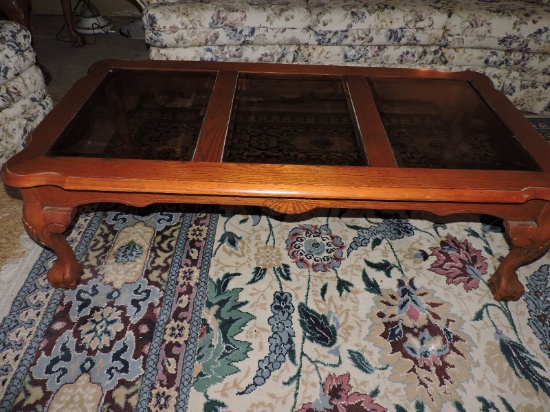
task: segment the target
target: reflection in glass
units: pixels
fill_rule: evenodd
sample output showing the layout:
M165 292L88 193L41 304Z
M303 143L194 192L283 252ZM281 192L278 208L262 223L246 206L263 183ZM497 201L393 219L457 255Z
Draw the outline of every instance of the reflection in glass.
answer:
M513 134L506 127L480 96L469 82L455 80L435 79L396 79L374 78L370 82L379 112L399 167L422 168L499 170L514 170L537 171L539 167Z
M358 139L358 134L350 112L342 79L334 77L307 76L244 75L239 78L237 91L223 157L223 162L317 165L345 165L352 166L367 165L366 157Z
M214 81L215 75L208 73L169 73L116 70L110 74L88 102L86 106L49 151L49 156L75 156L164 160L181 160L188 161L192 159Z

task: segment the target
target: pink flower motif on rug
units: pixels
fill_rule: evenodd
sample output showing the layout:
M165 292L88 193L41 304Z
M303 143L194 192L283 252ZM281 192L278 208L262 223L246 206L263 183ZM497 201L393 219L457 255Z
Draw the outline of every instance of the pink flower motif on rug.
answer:
M290 232L286 244L286 249L289 255L300 269L311 269L315 272L327 272L333 269L340 267L342 259L344 261L343 252L345 246L341 238L333 234L327 225L314 225L304 224L294 228Z
M471 377L469 371L475 362L471 359L469 353L473 343L469 336L462 332L463 321L450 315L450 305L436 298L431 291L421 288L417 289L411 279L406 283L402 278L398 283L398 291L384 290L375 300L376 308L371 317L373 324L366 339L373 341L381 350L380 364L388 364L392 370L390 380L406 385L405 391L410 401L419 400L429 405L434 410L440 410L444 401L460 401L454 397Z
M338 376L334 374L329 374L323 384L323 391L322 398L314 403L305 403L297 412L363 412L361 411L383 412L387 410L375 402L374 398L369 395L356 392L352 392L353 388L350 384L350 373Z
M485 257L482 256L481 251L474 248L470 242L466 241L462 242L453 236L448 234L445 240L441 241L440 247L431 247L431 256L436 256L436 261L430 265L429 270L436 273L447 277L447 284L453 284L458 285L462 283L465 290L467 291L478 288L481 277L487 274L488 265Z

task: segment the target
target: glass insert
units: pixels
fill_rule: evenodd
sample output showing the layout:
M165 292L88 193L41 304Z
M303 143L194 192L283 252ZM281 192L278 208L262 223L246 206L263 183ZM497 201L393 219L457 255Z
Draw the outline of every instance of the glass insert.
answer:
M316 165L339 165L354 166L367 165L366 156L350 111L344 84L342 79L334 76L298 76L256 75L249 74L240 76L223 156L223 162Z
M420 168L539 171L540 168L517 139L508 129L470 83L466 81L438 79L395 79L375 78L370 80L377 107L399 167Z
M188 161L192 159L215 78L214 73L178 73L147 71L114 70L98 88L64 133L49 151L49 156L68 156Z

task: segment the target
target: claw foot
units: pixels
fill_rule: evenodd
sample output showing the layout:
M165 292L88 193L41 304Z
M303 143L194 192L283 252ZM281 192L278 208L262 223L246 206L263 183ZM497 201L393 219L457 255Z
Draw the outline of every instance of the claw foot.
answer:
M73 262L69 262L63 261L58 258L54 265L47 274L47 278L54 288L75 289L83 273L83 269L81 264L75 261Z
M524 292L524 287L514 272L511 276L502 275L502 273L499 268L495 273L488 281L489 286L495 300L500 301L516 301L520 299Z

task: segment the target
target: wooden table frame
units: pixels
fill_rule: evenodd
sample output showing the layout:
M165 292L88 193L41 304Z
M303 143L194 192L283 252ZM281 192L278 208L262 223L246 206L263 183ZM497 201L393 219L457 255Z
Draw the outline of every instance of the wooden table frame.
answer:
M152 61L130 62L107 60L93 65L87 77L77 83L32 134L29 146L7 163L2 175L6 184L20 189L24 202L24 224L30 235L39 243L53 250L59 257L47 277L55 287L75 288L83 271L64 235L78 205L101 202L110 202L142 207L155 203L183 203L263 206L284 213L298 213L318 208L351 208L401 210L422 210L444 215L467 213L483 213L503 218L513 248L488 282L496 300L518 300L525 291L515 272L519 267L542 256L550 247L550 148L520 112L500 93L496 91L488 77L470 72L453 73L425 70L203 62L166 62ZM221 159L238 73L328 74L346 76L357 123L369 157L370 167L278 165L222 163ZM81 109L108 73L115 68L130 70L158 70L160 74L184 70L218 72L193 159L189 162L121 159L49 157L44 154ZM422 169L398 169L366 79L362 76L461 79L470 80L541 167L541 172Z

